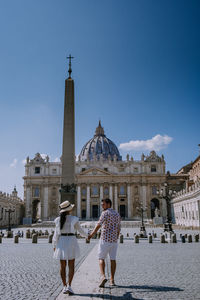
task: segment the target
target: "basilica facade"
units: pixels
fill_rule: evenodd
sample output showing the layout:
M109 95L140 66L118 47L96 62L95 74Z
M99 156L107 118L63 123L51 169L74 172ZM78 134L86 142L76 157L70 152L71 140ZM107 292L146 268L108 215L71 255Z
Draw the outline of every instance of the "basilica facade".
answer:
M157 197L157 192L163 185L167 177L165 170L165 163L164 156L158 156L155 151L151 151L147 156L141 154L141 160L135 160L127 154L126 160L123 160L116 145L105 134L100 121L94 135L83 147L80 154L77 159L75 168L76 184L76 204L75 213L81 220L89 220L96 219L100 216L101 210L101 200L107 196L112 200L114 209L120 213L122 219L135 220L141 219L141 212L143 209L144 217L149 220L153 220L156 212L164 220L166 216L166 206L165 201ZM60 201L60 186L61 182L62 166L61 162L50 162L49 157L43 158L38 152L32 160L28 156L25 167L24 186L24 198L26 209L26 218L35 222L39 220L52 220L60 213L58 208Z
M23 200L19 197L18 198L18 193L16 189L15 187L11 194L0 192L0 227L4 227L8 226L9 222L9 217L10 219L10 224L13 225L18 225L22 223L22 221L24 214L24 204Z

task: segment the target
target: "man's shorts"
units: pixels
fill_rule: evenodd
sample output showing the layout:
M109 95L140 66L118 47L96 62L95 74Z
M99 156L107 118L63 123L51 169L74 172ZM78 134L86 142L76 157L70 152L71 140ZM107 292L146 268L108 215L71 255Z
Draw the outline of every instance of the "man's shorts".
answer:
M116 257L118 244L117 242L113 243L105 242L104 241L100 239L99 243L98 252L98 258L101 259L105 259L108 253L110 257L110 260L116 260Z

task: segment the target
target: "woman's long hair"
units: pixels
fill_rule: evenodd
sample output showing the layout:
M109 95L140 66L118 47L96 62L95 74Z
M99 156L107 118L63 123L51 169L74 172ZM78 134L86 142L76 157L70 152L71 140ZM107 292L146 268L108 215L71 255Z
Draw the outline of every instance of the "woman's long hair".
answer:
M67 211L65 212L60 213L60 229L62 229L66 220L66 216L70 213Z

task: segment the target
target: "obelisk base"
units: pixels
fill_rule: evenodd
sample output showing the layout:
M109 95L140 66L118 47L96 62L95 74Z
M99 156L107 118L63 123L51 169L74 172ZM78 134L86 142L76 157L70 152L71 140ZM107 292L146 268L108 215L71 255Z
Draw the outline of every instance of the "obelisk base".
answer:
M70 203L75 205L76 206L76 185L74 184L70 185L61 185L60 194L61 198L60 196L60 201L61 203L68 200ZM72 210L72 215L75 215L76 213L76 207Z

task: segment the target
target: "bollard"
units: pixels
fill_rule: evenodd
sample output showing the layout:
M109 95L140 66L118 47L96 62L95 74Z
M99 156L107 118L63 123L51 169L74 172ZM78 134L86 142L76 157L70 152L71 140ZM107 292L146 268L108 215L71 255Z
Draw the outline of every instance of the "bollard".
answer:
M152 243L153 239L152 240L152 235L150 233L148 237L148 242L151 243Z
M27 230L26 233L26 237L27 239L30 238L30 230Z
M53 235L54 234L50 234L48 239L48 243L52 243Z
M127 233L127 237L129 237L129 233Z
M37 243L38 236L36 235L38 234L33 234L32 237L32 243Z
M163 243L165 243L165 235L163 234L161 234L160 238L160 242Z
M20 236L16 235L14 237L14 243L18 243L19 241L19 237Z
M177 243L176 234L172 234L171 237L171 243Z
M157 233L154 233L153 236L155 238L157 238Z
M139 243L139 236L137 235L135 235L135 240L134 238L135 243Z
M188 236L188 243L192 243L192 235L190 233Z
M121 233L120 238L120 243L123 243L123 235Z
M90 243L90 239L86 239L88 238L85 239L86 243Z
M182 238L182 234L180 234L180 238Z
M199 241L199 233L195 234L195 235L198 243Z
M0 234L0 243L2 243L2 236Z
M185 243L185 235L182 235L181 239L182 243Z
M186 233L185 235L185 239L187 239L188 235Z

